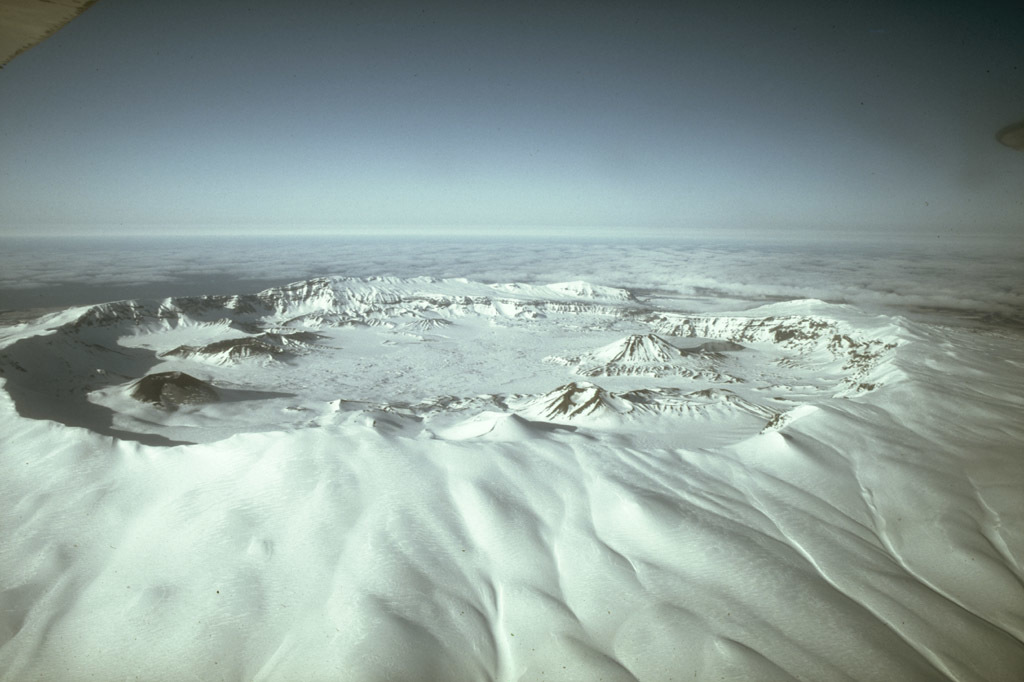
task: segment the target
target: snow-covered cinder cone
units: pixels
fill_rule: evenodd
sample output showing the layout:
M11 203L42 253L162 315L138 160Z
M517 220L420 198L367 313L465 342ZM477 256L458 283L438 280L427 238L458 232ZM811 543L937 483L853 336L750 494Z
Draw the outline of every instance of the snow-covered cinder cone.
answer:
M680 350L656 334L634 334L601 348L590 355L591 360L609 363L632 363L636 364L669 363L678 359L681 355Z
M590 382L571 382L529 402L522 410L523 415L549 421L599 420L618 416L624 411L628 411L628 407L603 388Z

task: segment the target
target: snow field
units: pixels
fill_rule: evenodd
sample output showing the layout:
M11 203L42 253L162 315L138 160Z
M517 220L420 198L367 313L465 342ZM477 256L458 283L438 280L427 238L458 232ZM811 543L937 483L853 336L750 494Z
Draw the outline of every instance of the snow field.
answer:
M501 288L503 313L471 281L387 281L297 284L263 301L232 301L242 313L227 316L218 300L191 304L190 324L123 305L102 324L80 325L81 311L4 333L0 457L0 680L104 679L131 674L144 679L487 679L636 680L699 679L1015 680L1024 666L1024 511L1019 504L1023 345L1019 335L919 325L813 302L782 304L740 314L707 317L645 310L633 298L591 287ZM650 333L677 349L715 338L745 347L704 356L701 361L743 381L725 384L672 371L587 378L545 357L579 358L634 335ZM240 334L237 324L289 326L293 311L318 315L316 346L273 362L153 356L181 345L200 346ZM173 369L200 376L223 394L219 403L168 410L130 400L125 389L138 375ZM409 334L400 323L428 312L453 323ZM653 364L684 367L693 358L657 354ZM594 410L549 412L562 399ZM666 324L693 329L693 339L669 333ZM356 314L367 326L331 326ZM146 444L147 436L192 444ZM56 408L79 411L62 424Z

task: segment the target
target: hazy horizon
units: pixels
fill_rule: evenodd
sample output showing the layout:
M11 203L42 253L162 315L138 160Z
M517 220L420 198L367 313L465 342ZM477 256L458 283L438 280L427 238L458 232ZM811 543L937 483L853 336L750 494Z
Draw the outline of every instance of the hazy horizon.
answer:
M654 233L697 232L830 235L1018 235L1024 219L1024 157L995 141L995 131L1020 118L1024 106L1024 28L1020 14L996 4L824 5L803 3L706 5L560 3L519 5L386 2L364 7L318 2L284 9L276 3L217 3L104 0L0 71L0 177L1 233L167 233L301 231L423 233L437 230L538 235L549 231Z

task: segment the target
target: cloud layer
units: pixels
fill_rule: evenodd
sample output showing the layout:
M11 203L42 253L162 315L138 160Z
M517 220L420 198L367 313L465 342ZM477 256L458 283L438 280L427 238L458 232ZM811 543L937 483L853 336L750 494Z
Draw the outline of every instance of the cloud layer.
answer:
M0 252L0 306L6 309L88 303L123 298L149 298L206 293L240 293L320 275L376 275L462 277L490 282L507 281L546 282L578 279L641 290L683 308L717 310L747 307L768 301L813 298L887 312L920 313L924 308L1019 318L1024 310L1024 253L961 240L954 245L912 243L884 247L859 243L772 243L685 241L597 241L432 239L428 240L388 240L273 237L255 240L236 238L157 240L11 240Z

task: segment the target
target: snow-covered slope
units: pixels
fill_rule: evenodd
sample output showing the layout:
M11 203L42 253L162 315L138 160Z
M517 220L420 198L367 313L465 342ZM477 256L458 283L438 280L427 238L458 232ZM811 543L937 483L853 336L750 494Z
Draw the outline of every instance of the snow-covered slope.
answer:
M1021 407L1024 403L1024 340L1019 331L936 327L815 301L792 301L735 313L699 315L652 309L629 291L582 282L485 284L462 279L329 277L245 295L124 301L72 310L0 331L0 679L232 679L641 680L700 679L1017 680L1024 667L1024 527Z

